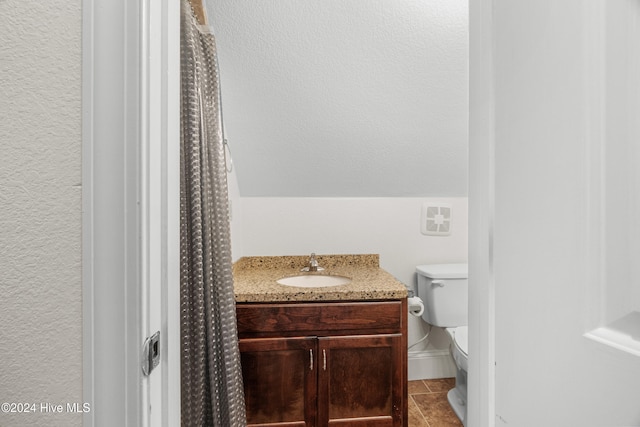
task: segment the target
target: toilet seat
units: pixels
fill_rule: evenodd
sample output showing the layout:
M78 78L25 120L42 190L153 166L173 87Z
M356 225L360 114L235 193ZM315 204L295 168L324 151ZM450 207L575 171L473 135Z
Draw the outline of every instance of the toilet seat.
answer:
M468 326L461 326L456 328L447 328L446 330L452 340L452 355L460 369L464 370L466 372L468 368Z
M466 358L468 355L468 326L463 326L455 328L454 335L454 343L458 348L464 355Z

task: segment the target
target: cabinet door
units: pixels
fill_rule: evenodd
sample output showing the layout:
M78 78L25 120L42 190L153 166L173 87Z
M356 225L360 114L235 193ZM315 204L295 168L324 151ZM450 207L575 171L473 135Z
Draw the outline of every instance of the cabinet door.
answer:
M318 420L320 426L399 426L403 425L403 391L402 334L390 334L388 335L374 335L319 338L319 365Z
M317 379L316 372L317 368L316 337L301 337L299 338L275 338L243 339L239 340L248 425L261 426L313 426L316 418Z

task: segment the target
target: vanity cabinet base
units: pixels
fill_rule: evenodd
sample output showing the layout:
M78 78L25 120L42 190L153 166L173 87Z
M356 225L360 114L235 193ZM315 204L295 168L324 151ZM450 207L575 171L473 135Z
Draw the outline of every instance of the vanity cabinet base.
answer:
M407 426L407 368L406 299L376 302L265 304L237 303L239 338L248 426ZM303 319L302 328L299 319Z

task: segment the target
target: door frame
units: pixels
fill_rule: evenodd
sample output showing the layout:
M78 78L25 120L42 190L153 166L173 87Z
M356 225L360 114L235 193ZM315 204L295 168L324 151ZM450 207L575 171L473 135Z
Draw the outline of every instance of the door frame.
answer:
M493 244L495 189L495 147L494 48L493 20L494 0L469 1L469 80L469 256L469 341L467 418L469 427L495 427L495 286L493 256Z
M137 142L143 126L139 116L142 102L141 87L148 83L140 63L141 34L154 19L162 23L150 31L161 31L165 93L161 100L161 112L165 118L178 117L179 100L179 1L161 0L161 13L151 16L148 0L133 2L122 0L83 0L83 215L83 379L84 401L92 404L92 411L84 414L83 425L139 425L142 418L142 379L139 369L139 351L143 336L141 287L137 286L142 268L138 262L142 244L136 237L144 226L137 205L140 161ZM469 3L470 48L470 142L469 234L470 302L469 409L469 427L495 426L494 329L494 291L492 267L493 191L493 110L492 36L491 29L493 0L482 0ZM179 304L171 303L179 298L179 266L174 252L179 233L179 220L176 216L178 164L166 161L176 157L178 124L170 122L163 131L161 223L168 224L162 256L167 262L162 274L162 334L168 338L161 357L167 364L163 374L163 425L177 425L180 419ZM122 414L128 424L109 422L108 414ZM152 120L148 125L152 128L159 124ZM134 257L122 256L133 253Z
M174 1L83 0L82 145L83 309L83 401L90 404L91 410L83 414L83 425L162 426L178 425L180 420L179 287L179 163L168 159L179 159L179 31L180 2ZM145 377L141 371L142 343L155 330L161 330L161 364L150 376Z

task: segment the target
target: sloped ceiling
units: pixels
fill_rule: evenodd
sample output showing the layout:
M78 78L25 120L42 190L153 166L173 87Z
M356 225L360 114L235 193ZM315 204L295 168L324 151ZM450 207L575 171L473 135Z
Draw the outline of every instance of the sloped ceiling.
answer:
M242 196L287 197L334 197L463 196L467 194L468 42L467 0L207 0L209 20L216 36L222 84L223 118Z

